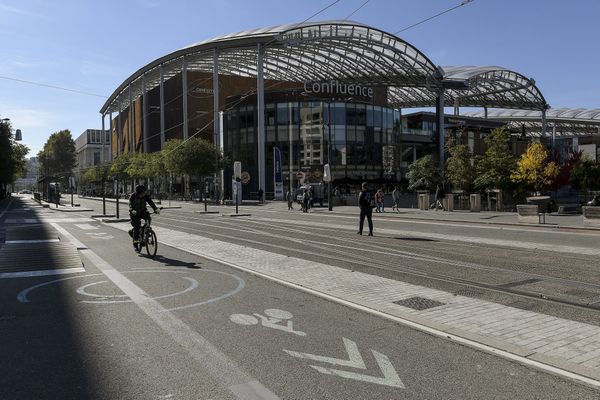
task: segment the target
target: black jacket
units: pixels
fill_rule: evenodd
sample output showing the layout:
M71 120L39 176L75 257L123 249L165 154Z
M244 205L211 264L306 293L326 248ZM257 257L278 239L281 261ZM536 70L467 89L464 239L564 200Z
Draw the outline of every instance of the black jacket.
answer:
M137 213L137 216L140 218L143 213L147 213L148 211L146 207L146 203L150 205L155 212L157 208L155 204L152 200L147 194L140 198L135 192L130 196L129 203L129 208L130 214L134 209Z

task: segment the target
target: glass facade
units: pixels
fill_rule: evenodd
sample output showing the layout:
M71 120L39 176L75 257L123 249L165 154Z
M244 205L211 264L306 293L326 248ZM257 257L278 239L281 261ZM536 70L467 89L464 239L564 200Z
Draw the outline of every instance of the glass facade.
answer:
M384 179L394 174L394 145L399 142L400 128L400 113L395 110L370 104L356 103L315 101L265 103L265 128L266 182L265 192L273 192L273 147L281 149L284 180L286 191L291 177L294 187L298 186L295 176L297 172L304 172L309 182L322 182L323 165L329 162L334 181L346 178L358 180ZM250 174L251 179L245 190L255 193L258 189L257 122L255 105L247 105L226 112L224 116L224 153L233 161L241 161L243 169ZM225 176L225 182L230 182L230 176Z

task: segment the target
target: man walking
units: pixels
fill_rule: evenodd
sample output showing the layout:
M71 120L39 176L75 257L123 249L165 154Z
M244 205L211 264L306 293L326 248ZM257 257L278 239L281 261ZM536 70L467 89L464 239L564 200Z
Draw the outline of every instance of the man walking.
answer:
M393 203L392 210L396 209L396 211L399 211L400 193L399 187L397 186L396 185L392 193L392 197Z
M374 206L374 201L371 194L367 189L367 182L362 182L362 189L359 195L358 204L360 208L360 212L359 229L358 234L362 236L365 216L367 219L369 228L369 232L368 236L373 236L372 210Z

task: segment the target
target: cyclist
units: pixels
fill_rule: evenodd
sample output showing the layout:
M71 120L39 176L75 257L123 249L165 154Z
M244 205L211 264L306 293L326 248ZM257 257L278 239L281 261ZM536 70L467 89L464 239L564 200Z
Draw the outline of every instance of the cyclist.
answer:
M146 207L147 202L153 209L155 214L160 214L158 209L150 197L146 192L146 187L143 185L137 185L135 188L135 192L131 194L129 201L129 211L131 220L131 224L133 227L132 238L133 236L133 245L135 250L139 252L139 236L142 218L146 219L150 219L150 215Z

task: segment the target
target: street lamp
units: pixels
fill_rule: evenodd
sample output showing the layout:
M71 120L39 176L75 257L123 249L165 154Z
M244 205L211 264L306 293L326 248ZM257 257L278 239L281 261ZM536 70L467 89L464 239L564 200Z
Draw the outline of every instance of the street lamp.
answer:
M331 167L331 109L329 100L327 103L328 109L328 133L327 156L327 162L324 173L324 179L327 183L328 189L328 210L331 211L333 210L332 204L331 193L331 184L332 180Z

